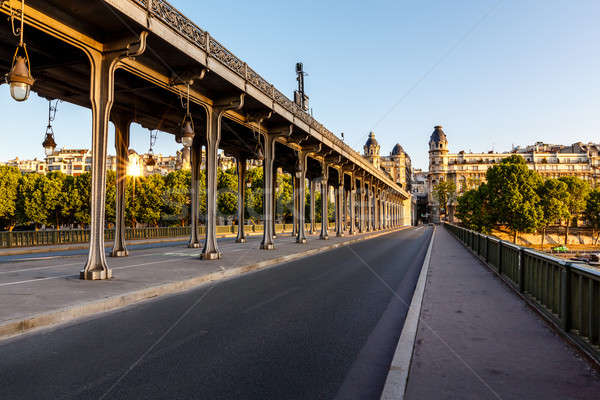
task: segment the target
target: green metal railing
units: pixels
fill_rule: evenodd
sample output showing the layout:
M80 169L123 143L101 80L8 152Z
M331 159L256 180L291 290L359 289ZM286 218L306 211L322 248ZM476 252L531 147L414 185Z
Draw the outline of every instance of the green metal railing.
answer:
M0 232L0 248L28 247L58 245L63 244L76 244L89 242L89 230L78 229L76 230L49 230ZM183 237L189 236L191 231L189 226L183 227L131 228L126 228L125 235L126 240L140 240ZM217 226L216 233L220 235L225 234L237 234L237 225L223 225ZM258 232L263 232L264 228L262 224L245 225L245 232L249 233ZM291 230L293 224L276 224L275 228L275 232L280 233ZM104 235L107 242L114 240L115 233L114 229L105 229ZM205 226L200 226L199 231L200 235L204 235L206 231ZM316 232L320 231L321 224L316 222L315 226ZM304 224L307 232L310 228L310 223ZM333 227L335 223L330 223L329 226Z
M600 271L590 268L584 264L572 262L504 241L454 225L446 223L446 228L502 277L517 291L521 293L527 300L558 328L560 329L594 360L600 363Z

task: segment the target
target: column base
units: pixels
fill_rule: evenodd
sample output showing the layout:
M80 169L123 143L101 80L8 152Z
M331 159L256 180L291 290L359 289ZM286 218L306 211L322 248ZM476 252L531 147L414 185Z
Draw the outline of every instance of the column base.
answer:
M306 238L301 238L303 239L296 239L296 243L302 244L306 244L307 242Z
M243 238L236 238L236 241L234 242L239 243L246 243L247 241L245 237L241 237Z
M343 237L346 235L342 232L338 233L336 233L336 237Z
M201 259L206 260L216 260L221 258L222 257L222 253L218 252L213 252L209 253L202 253L200 256Z
M188 248L198 248L200 247L200 243L189 243L188 246Z
M95 270L89 271L81 270L80 273L80 279L85 280L100 280L111 279L112 277L112 271L111 269L108 269L104 270Z
M111 254L111 257L127 257L128 255L128 251L126 250L112 250Z
M274 234L272 235L274 240L275 239L277 238L277 234Z
M328 235L326 236L320 236L320 240L329 240L329 236Z
M267 244L261 243L260 248L260 249L267 250L273 250L275 249L275 245L271 243Z

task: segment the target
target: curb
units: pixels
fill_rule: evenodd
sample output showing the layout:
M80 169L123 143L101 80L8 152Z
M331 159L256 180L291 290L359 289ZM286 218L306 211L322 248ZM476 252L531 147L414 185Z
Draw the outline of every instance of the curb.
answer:
M385 383L381 398L385 400L399 399L403 400L408 380L408 376L412 359L413 351L420 318L421 309L430 262L432 247L435 236L436 226L434 228L422 267L405 321Z
M172 282L111 297L96 301L89 302L43 313L19 319L6 321L0 324L0 340L6 339L37 330L69 322L75 319L118 309L141 302L145 300L161 296L180 293L200 286L204 284L268 268L286 262L296 260L321 253L341 247L407 229L410 227L402 227L397 229L383 231L351 240L301 252L278 257L253 264L212 273L180 281Z

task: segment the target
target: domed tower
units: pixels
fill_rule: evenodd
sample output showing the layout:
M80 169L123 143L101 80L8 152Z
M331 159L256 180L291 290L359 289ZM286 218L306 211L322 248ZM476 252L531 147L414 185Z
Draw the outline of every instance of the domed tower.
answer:
M440 181L447 180L448 160L447 156L448 152L448 143L447 138L441 126L434 126L434 130L429 141L429 168L428 181L429 187L428 200L432 216L433 222L439 222L440 218L439 213L439 206L433 196L433 189Z
M401 145L398 142L393 148L390 154L390 159L392 162L392 175L395 181L402 187L406 189L410 190L410 176L411 162L410 158L406 153Z
M375 134L371 131L367 140L364 146L364 155L376 168L380 169L380 146L375 138Z

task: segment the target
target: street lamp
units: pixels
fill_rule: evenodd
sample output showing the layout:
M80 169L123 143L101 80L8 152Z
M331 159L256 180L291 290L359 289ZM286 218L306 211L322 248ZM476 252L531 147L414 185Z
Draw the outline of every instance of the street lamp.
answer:
M11 69L6 75L6 81L10 86L10 92L13 99L20 102L25 101L29 96L31 87L35 81L31 75L30 68L30 64L26 46L23 40L24 12L24 0L21 1L21 11L20 28L18 34L20 38L19 43L15 51L11 65ZM19 55L19 50L22 49L24 56ZM11 10L11 23L13 22L12 9ZM13 27L13 33L15 33L14 26Z
M189 148L192 146L194 137L195 136L194 129L193 120L191 114L189 110L189 98L190 84L189 81L186 85L187 89L186 106L186 113L182 121L180 134L176 136L176 142L182 143L184 147Z
M153 145L155 144L157 135L157 131L154 131L150 130L150 147L148 153L148 158L145 162L145 164L149 172L153 172L156 161L153 156Z
M55 116L57 108L58 100L56 102L54 106L52 106L52 100L48 100L48 124L46 128L45 137L44 141L43 141L42 145L45 151L46 156L49 156L53 154L55 149L57 145L54 138L54 134L52 126L52 122Z

